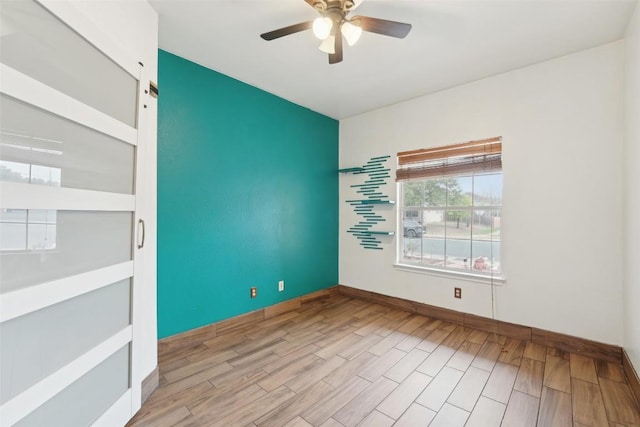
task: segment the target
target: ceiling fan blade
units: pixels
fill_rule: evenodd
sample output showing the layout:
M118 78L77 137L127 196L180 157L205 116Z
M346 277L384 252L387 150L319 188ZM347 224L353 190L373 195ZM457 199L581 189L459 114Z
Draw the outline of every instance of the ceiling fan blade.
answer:
M311 29L313 25L313 21L307 21L278 29L265 33L261 34L260 37L268 41L299 32Z
M341 62L343 60L342 35L338 30L335 36L335 53L333 54L329 54L329 64L333 64Z
M350 21L355 21L359 20L360 27L365 31L398 38L405 38L412 28L411 24L392 21L369 17L363 16L354 16Z

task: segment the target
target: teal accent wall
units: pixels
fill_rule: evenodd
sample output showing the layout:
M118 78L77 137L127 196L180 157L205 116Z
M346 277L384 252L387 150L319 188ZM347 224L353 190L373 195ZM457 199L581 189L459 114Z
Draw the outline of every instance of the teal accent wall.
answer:
M158 332L161 338L215 322L335 285L338 279L338 122L332 119L164 51L159 51L158 172ZM250 286L258 287L258 298L249 299ZM285 292L278 292L278 280L285 280Z

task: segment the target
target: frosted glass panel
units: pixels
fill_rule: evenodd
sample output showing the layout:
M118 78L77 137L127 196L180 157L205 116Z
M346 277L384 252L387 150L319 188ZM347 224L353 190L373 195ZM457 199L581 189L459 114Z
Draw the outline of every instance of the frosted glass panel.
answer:
M0 391L0 404L5 402L67 364L130 324L130 278L111 285L0 324L0 377L3 378Z
M1 62L131 126L136 127L137 80L84 39L39 5L32 1L3 1L0 16L0 40Z
M53 186L132 194L134 186L134 169L135 147L131 145L4 95L0 95L0 110L2 114L0 121L0 181L8 181Z
M129 387L129 345L126 345L103 362L27 416L14 425L24 427L28 426L41 427L85 427L91 424L126 392Z
M56 247L57 225L57 211L52 210L0 209L0 251L54 250Z
M27 246L27 210L5 209L0 209L0 250L10 251L17 250L25 250Z
M0 292L4 293L14 290L124 262L132 259L132 212L46 211L28 210L4 210L12 213L11 218L21 218L21 212L26 212L26 218L42 219L49 212L49 218L55 218L52 223L49 219L46 227L55 227L55 248L43 249L39 246L18 250L0 250ZM22 237L26 245L42 242L39 238L43 238L48 235L38 228L46 224L29 222L25 233L21 235L19 230L12 229L6 235L3 231L1 241L7 248L19 246ZM4 223L0 214L0 232L4 230ZM10 222L10 227L17 224ZM53 233L49 229L49 237ZM33 225L37 230L31 230Z

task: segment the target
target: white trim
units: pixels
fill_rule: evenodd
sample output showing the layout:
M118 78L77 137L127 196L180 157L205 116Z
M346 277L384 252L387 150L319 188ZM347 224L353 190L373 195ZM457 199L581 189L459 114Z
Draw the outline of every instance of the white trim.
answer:
M133 337L131 349L131 375L130 373L132 396L131 405L132 415L140 409L142 404L142 382L146 376L144 372L144 357L145 331L144 286L147 281L146 276L149 272L145 267L145 259L156 254L149 254L147 239L151 238L151 231L148 226L146 214L150 209L145 204L145 196L147 192L147 170L151 166L148 161L148 150L152 148L146 142L150 120L150 116L155 114L157 110L157 99L143 93L143 88L139 88L139 96L142 101L138 103L138 143L136 151L136 163L135 168L136 172L135 193L139 195L136 199L136 208L132 244L132 249L134 264L134 278L131 291L132 303L132 309L131 320L133 328ZM140 69L141 78L146 77L148 70ZM139 243L144 243L143 247L139 248Z
M494 275L495 276L469 273L465 272L425 267L396 263L394 266L397 270L405 271L413 273L429 275L461 280L486 284L502 285L507 282L505 277Z
M137 80L138 78L138 63L124 50L122 46L109 37L108 33L103 31L96 31L96 28L92 21L72 4L74 2L62 2L58 0L35 0L47 10L59 19L67 26L77 33L105 55Z
M70 385L131 341L132 333L132 326L127 327L50 375L5 403L0 408L2 416L2 425L13 425Z
M108 427L124 425L131 419L132 413L131 406L132 390L128 389L120 398L99 417L96 421L91 424L94 427Z
M135 195L78 189L31 184L8 182L0 182L0 193L2 197L0 201L0 209L41 209L64 210L105 211L135 211Z
M145 273L142 261L145 254L144 247L140 249L138 247L139 242L137 238L141 225L138 221L140 212L136 212L136 220L134 228L134 237L132 240L133 246L132 250L134 262L134 279L132 283L131 294L131 299L132 312L131 310L132 334L130 384L132 392L131 406L133 410L132 414L138 411L141 406L141 401L142 383L143 379L141 365L142 360L140 356L142 350L138 347L143 343L142 331L143 321L142 293Z
M4 322L29 313L101 288L133 276L134 268L134 261L128 261L123 263L60 279L10 292L0 295L0 322Z
M46 85L4 64L0 64L0 92L42 109L113 137L133 145L137 144L137 130L130 126L104 113Z

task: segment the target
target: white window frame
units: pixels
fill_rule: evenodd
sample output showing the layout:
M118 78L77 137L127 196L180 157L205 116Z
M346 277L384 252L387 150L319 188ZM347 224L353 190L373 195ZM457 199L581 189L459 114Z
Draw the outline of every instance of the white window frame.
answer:
M436 206L425 206L423 201L420 206L405 207L405 185L410 182L430 182L447 179L471 178L471 194L475 194L476 179L483 176L500 174L502 180L504 176L501 159L502 147L501 136L455 144L400 152L398 154L397 185L396 189L398 202L396 254L394 266L398 270L490 284L501 284L505 282L503 258L504 251L502 234L499 238L500 245L498 257L499 267L498 272L491 267L487 272L473 268L475 260L480 259L482 250L477 256L470 252L466 269L439 265L422 265L423 255L422 244L420 250L420 263L413 264L406 256L406 239L411 238L404 235L404 218L407 211L429 212L440 211L446 224L447 213L451 211L466 211L471 213L470 231L468 240L473 247L473 242L487 241L483 239L474 239L473 231L475 212L482 210L499 210L502 223L504 202L501 191L498 204L475 206L479 202L473 198L469 205L448 205L449 201L445 199L445 204ZM447 242L456 237L447 237L447 229L445 225L443 240L443 260L447 260ZM420 235L420 244L428 230L428 224L421 224L423 229ZM491 245L491 262L495 259ZM427 222L423 215L418 215L422 221ZM491 227L495 224L491 218Z

